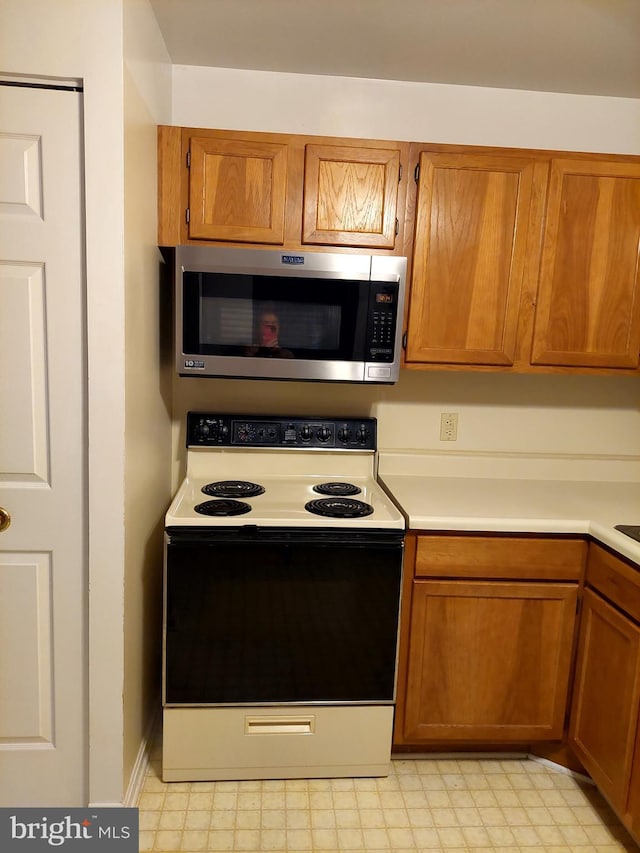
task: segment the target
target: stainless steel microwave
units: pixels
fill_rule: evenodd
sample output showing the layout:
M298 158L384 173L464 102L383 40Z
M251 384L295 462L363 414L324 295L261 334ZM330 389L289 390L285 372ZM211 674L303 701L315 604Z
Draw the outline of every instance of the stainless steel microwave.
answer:
M180 246L175 249L175 344L177 373L182 376L223 377L349 382L394 383L399 377L406 271L406 258L372 255L311 252L292 253L280 250L193 246Z

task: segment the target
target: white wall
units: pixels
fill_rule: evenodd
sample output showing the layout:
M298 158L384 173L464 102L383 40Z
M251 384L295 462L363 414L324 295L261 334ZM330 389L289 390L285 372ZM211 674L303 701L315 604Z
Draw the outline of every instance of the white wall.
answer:
M173 67L173 124L185 126L450 143L640 154L640 100L474 87L205 68L177 65Z
M636 100L453 86L173 66L173 124L187 126L488 145L640 154L640 101ZM176 379L174 383L175 430L179 434L185 410L201 407L225 410L312 414L372 414L379 417L379 439L381 447L453 453L580 454L590 457L640 456L640 378L553 375L517 376L480 373L402 371L398 385L378 388L298 383L253 383L249 381ZM440 412L459 412L458 442L445 444L439 440ZM180 459L174 466L174 477L179 475Z
M163 516L171 495L169 458L171 453L171 378L168 366L161 360L161 300L166 297L159 285L160 254L157 245L157 125L171 121L171 70L168 56L148 0L128 0L124 7L124 82L125 270L125 436L126 440L125 495L124 674L123 698L124 712L123 783L127 789L148 728L159 712Z

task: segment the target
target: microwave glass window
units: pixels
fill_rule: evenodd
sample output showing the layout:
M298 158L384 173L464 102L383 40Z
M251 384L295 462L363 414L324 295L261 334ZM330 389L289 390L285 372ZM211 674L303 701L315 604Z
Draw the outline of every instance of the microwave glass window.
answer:
M342 307L338 304L302 303L282 300L276 304L270 301L223 297L203 297L201 305L200 330L200 341L206 346L233 346L267 348L280 346L293 349L338 350L340 345L340 334Z
M351 359L361 350L366 328L366 304L369 282L292 277L281 277L219 273L197 273L185 271L184 275L183 312L185 352L196 354L309 359Z

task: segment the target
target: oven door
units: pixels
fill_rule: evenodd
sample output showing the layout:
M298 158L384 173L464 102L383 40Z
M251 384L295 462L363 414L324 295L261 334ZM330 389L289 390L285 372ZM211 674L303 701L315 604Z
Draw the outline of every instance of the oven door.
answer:
M243 528L217 531L173 528L167 535L164 608L163 685L165 706L312 703L393 703L394 696L403 542L401 531L312 531Z

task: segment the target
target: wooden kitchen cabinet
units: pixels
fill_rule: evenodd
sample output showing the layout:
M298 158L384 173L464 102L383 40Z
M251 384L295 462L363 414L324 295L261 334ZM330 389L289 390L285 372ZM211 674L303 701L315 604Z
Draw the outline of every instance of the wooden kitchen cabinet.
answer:
M462 743L486 745L559 741L563 736L574 644L578 584L584 568L586 544L583 540L551 537L409 534L407 545L394 742L395 746L443 746Z
M415 368L469 368L521 372L636 372L640 364L640 158L509 149L476 149L459 146L426 146L411 145L411 161L420 164L415 201L412 286L410 292L406 365Z
M511 366L514 362L524 278L531 273L530 254L537 252L537 240L531 217L539 224L541 191L547 170L524 152L519 155L477 151L467 152L440 152L422 151L419 156L419 173L415 222L413 269L406 355L407 363Z
M278 134L195 129L161 126L158 131L159 173L159 245L177 245L181 243L213 241L220 243L277 246L295 250L347 247L401 253L404 224L405 181L401 181L401 161L408 158L408 144L402 143Z
M285 212L287 183L288 149L286 143L192 136L190 140L189 157L189 200L188 233L190 238L239 242L283 244L284 240Z
M542 365L624 368L637 368L640 356L640 266L637 259L640 242L640 163L620 160L561 159L551 160L551 166L531 363Z
M602 791L619 812L625 812L635 743L640 695L640 630L601 597L588 588L584 593L581 634L570 733L570 745Z
M597 785L626 825L636 833L640 832L640 745L637 738L640 702L640 582L637 569L599 546L591 544L587 573L588 588L584 592L579 645L569 735L569 744Z
M400 151L395 149L321 144L306 144L305 149L303 232L302 243L309 244L393 249L398 228L397 201L400 176Z

